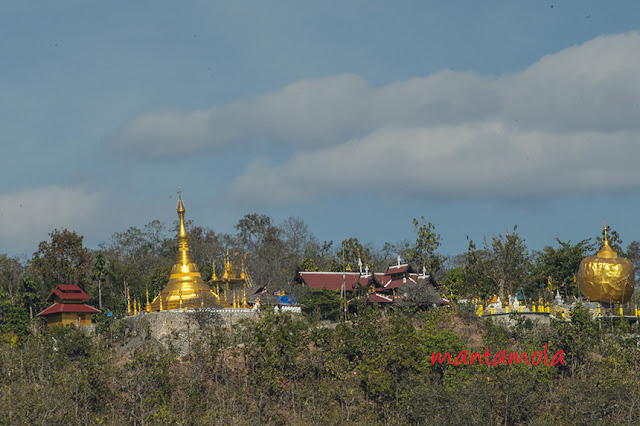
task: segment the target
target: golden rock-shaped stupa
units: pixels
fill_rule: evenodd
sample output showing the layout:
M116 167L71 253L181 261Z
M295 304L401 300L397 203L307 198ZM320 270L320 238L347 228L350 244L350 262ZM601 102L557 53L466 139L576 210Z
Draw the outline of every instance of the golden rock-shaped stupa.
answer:
M179 218L179 228L178 237L179 249L177 262L172 268L170 277L168 283L161 292L152 302L147 305L147 312L171 310L185 308L205 306L217 301L216 296L202 278L198 268L190 256L187 235L184 222L184 217L185 211L180 195L177 210Z
M601 250L594 256L589 256L583 259L580 265L577 279L580 290L590 301L608 303L626 303L631 297L634 291L634 268L632 263L627 259L618 257L617 254L609 245L606 233L606 224L605 226L604 239Z

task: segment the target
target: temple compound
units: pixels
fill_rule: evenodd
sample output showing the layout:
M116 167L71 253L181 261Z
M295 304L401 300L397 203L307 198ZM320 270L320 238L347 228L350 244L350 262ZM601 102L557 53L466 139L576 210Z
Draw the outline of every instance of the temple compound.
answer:
M227 253L223 277L218 280L214 273L211 282L213 289L204 281L197 266L194 262L189 252L188 238L184 222L185 210L181 197L179 196L177 211L179 219L178 242L178 254L176 263L172 268L169 280L163 290L150 303L147 299L146 312L151 312L203 307L212 307L216 305L223 308L248 308L246 297L247 278L248 274L244 267L244 260L240 268L233 268Z
M54 302L52 306L37 314L37 316L46 318L48 327L59 325L64 326L71 324L78 326L87 325L91 324L91 315L102 311L85 304L84 302L91 299L78 285L70 284L60 284L49 295L46 300L48 302Z
M404 299L401 294L396 294L396 290L406 284L413 284L426 283L436 286L433 280L423 267L422 274L418 274L409 264L402 264L399 255L397 265L389 266L385 273L370 272L367 267L362 271L362 262L359 260L360 272L349 271L341 272L299 272L296 278L297 282L310 288L331 290L349 293L357 291L361 288L367 292L367 299L369 303L392 304Z

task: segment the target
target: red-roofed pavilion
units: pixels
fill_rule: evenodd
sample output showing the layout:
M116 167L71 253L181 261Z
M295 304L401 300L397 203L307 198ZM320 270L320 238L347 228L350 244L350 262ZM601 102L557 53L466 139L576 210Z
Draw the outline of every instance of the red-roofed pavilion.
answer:
M97 309L82 303L91 299L79 286L72 284L60 284L49 295L46 300L55 304L36 315L46 318L48 326L60 325L65 326L71 324L78 326L91 324L91 314L102 312Z

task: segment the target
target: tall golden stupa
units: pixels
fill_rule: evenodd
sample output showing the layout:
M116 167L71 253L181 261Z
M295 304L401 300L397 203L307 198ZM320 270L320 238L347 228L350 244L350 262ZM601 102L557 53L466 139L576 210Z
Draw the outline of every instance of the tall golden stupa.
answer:
M179 218L179 228L178 237L179 249L177 261L172 268L170 277L168 283L160 293L151 303L147 302L147 312L171 310L184 308L205 306L218 300L215 294L203 280L197 266L193 261L189 252L188 240L184 222L184 217L185 211L179 191L179 199L177 211Z
M580 265L577 279L580 290L590 301L610 304L613 303L626 303L631 297L634 291L634 268L632 263L627 259L618 257L616 252L610 247L607 237L605 224L604 238L602 247L596 256L589 256L583 259Z

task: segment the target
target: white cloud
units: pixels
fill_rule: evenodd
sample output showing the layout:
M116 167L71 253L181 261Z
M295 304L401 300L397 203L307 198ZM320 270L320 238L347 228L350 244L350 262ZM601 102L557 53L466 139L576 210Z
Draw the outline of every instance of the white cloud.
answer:
M640 146L637 142L640 133L626 132L607 134L594 132L568 133L523 132L499 122L489 122L460 126L380 130L364 138L350 141L343 145L310 152L297 153L285 164L272 166L257 162L250 164L245 173L235 180L230 192L243 199L255 202L291 202L314 198L320 195L363 191L475 199L490 197L510 199L552 196L613 188L640 188L640 176L634 159L640 158Z
M48 239L48 233L56 229L66 228L82 234L93 227L101 215L101 209L105 196L101 193L89 193L82 188L77 187L67 188L59 186L45 187L4 194L0 194L0 239L3 251L18 252L35 251L39 242Z
M351 74L296 82L278 91L191 113L151 113L132 119L113 142L115 148L145 156L169 156L184 150L189 153L226 149L230 144L248 146L257 140L293 149L292 157L281 165L267 160L254 161L234 180L231 192L239 198L259 202L293 202L328 193L363 191L396 192L470 198L492 197L517 198L552 196L594 190L640 188L640 172L636 172L634 161L640 153L640 79L640 36L636 32L601 37L544 57L520 73L492 76L446 70L420 78L395 82L379 88L370 88L362 78Z

